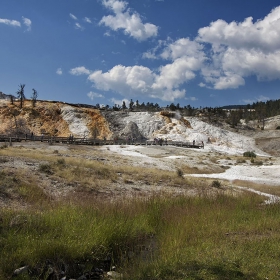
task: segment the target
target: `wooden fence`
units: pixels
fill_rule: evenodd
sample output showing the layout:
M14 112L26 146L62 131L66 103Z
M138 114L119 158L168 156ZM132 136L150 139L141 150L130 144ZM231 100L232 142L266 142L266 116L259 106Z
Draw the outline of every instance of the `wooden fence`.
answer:
M0 142L4 142L12 145L12 142L33 141L47 142L50 144L59 143L66 144L89 145L147 145L151 146L153 145L170 146L175 146L189 148L204 148L203 142L201 143L190 142L176 141L169 141L161 139L148 140L142 139L117 139L113 140L89 138L78 138L70 136L71 137L58 137L46 135L39 136L35 135L27 135L23 136L11 135L0 135Z

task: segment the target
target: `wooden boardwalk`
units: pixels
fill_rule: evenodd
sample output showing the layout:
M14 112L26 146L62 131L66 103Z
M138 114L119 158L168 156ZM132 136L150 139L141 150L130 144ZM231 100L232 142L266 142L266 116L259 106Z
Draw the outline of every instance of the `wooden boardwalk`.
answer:
M45 135L41 136L34 135L18 136L4 135L0 135L0 142L4 142L8 144L12 145L13 142L36 141L42 142L46 142L50 144L60 143L65 144L88 145L146 145L151 146L155 145L166 146L175 146L189 148L195 148L199 149L204 147L203 143L199 143L197 144L193 142L173 141L169 141L158 139L153 140L137 139L119 139L111 140L103 139L105 140L90 138L63 137L57 137Z

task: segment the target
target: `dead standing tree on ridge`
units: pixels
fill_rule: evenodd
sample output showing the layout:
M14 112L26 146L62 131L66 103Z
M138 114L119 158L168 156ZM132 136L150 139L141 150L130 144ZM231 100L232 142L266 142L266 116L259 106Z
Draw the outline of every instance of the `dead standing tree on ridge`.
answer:
M18 86L21 88L17 91L17 95L20 100L20 108L24 107L23 106L23 103L25 98L24 91L25 84L21 84Z
M32 102L33 109L36 105L36 103L38 95L37 91L35 89L32 89L33 91L31 98Z

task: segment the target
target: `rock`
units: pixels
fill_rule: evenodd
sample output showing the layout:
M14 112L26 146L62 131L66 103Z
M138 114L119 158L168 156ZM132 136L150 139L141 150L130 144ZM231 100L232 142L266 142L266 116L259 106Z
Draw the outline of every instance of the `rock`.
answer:
M84 275L83 275L78 278L76 279L79 280L87 280L87 277Z
M122 274L115 271L109 271L108 273L107 271L107 276L111 278L112 279L122 279L123 277L123 275Z
M22 215L18 215L16 216L11 220L10 224L10 228L19 228L23 226L23 225L27 223L27 219L26 216Z
M28 266L24 266L24 267L19 268L14 271L13 273L13 277L16 276L17 276L27 271L28 271Z
M121 136L133 138L138 139L142 139L143 137L139 130L139 129L136 123L131 121L125 126L125 127L121 133L120 134Z

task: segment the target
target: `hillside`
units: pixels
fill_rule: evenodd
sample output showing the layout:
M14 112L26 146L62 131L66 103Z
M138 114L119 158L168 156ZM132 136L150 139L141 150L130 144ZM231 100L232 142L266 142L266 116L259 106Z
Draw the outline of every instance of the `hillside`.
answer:
M205 142L205 149L212 150L225 151L233 154L251 150L261 154L263 148L270 153L274 155L278 155L280 150L278 143L280 135L280 130L275 129L280 123L280 116L267 119L265 130L258 129L258 123L252 121L248 124L244 124L240 123L237 129L232 129L225 123L219 126L215 126L204 121L196 117L182 117L179 113L171 112L141 112L119 111L109 111L101 110L85 107L80 107L59 102L37 101L36 105L33 109L31 101L26 100L22 109L19 108L19 104L12 105L9 100L2 99L0 102L0 134L32 134L39 135L43 134L67 137L71 134L75 137L92 137L101 139L128 138L147 139L162 138L171 141L187 141L191 142L194 140L198 143ZM271 140L266 141L267 137ZM258 143L258 147L254 144Z
M17 269L25 268L22 273L40 275L51 269L54 279L69 279L71 275L77 279L86 279L88 270L80 271L80 263L88 265L88 259L93 260L91 266L104 269L96 277L87 279L110 279L110 267L104 268L107 261L107 252L111 252L111 243L105 254L98 255L98 250L92 255L92 245L88 248L81 245L72 247L79 239L93 245L88 240L99 227L89 227L95 224L92 220L86 221L82 219L91 207L101 209L98 215L104 224L104 213L109 213L109 230L99 235L106 238L117 231L110 226L119 220L119 212L123 212L122 203L131 202L131 207L125 217L131 216L135 226L135 203L149 202L161 197L168 207L164 211L167 215L160 224L166 224L178 215L178 205L186 209L192 200L187 200L186 206L181 206L182 198L186 199L194 196L208 199L200 203L195 199L196 208L180 216L193 219L195 213L201 213L203 230L194 231L195 235L205 231L206 213L213 214L214 220L219 222L212 227L219 230L218 236L213 243L216 247L216 241L221 240L220 225L226 223L236 207L236 197L243 197L251 208L253 204L250 192L258 194L256 207L249 213L264 213L264 203L269 204L279 201L280 197L279 183L280 153L280 130L276 129L279 124L279 116L265 120L265 130L258 129L258 121L253 121L246 124L242 122L234 128L221 120L216 125L203 121L203 117L184 117L177 112L141 112L97 110L93 108L56 102L38 101L34 109L30 101L25 101L24 106L21 110L18 103L11 105L9 100L0 100L0 134L26 134L62 136L89 137L112 139L116 137L125 138L131 137L145 139L163 138L172 141L189 141L204 142L204 149L188 148L170 145L115 145L93 146L34 141L13 142L10 146L0 142L0 210L7 215L0 219L0 228L5 234L0 247L7 250L0 256L5 259L0 266L0 275L10 276ZM59 217L59 222L41 228L29 222L38 212L40 217L50 210L52 218ZM142 248L143 240L151 242L145 247L145 253L156 250L153 232L146 235L139 233L135 242L135 232L132 241ZM32 253L28 251L25 255L14 250L9 250L6 245L11 238L11 249L17 244L22 244L28 249L37 242ZM222 201L226 207L232 205L224 220L217 219L222 212L215 207ZM166 203L167 196L172 200L178 198L173 214L169 214L171 209ZM86 209L73 217L62 209ZM231 232L227 226L222 232L222 236L228 240L230 231L235 237L236 226ZM243 151L254 151L257 155L255 159L243 157ZM31 230L35 229L36 242L25 231L29 223ZM179 222L177 230L171 222L172 233L178 232L186 222ZM251 220L258 221L257 226L252 232L257 232L257 244L259 240L259 218ZM63 224L67 233L58 239L57 232L61 232ZM124 253L127 249L126 242L129 237L124 233ZM231 240L225 245L232 256ZM37 248L46 241L46 252ZM166 240L163 240L161 252L166 251ZM122 247L119 243L120 239L116 238L118 253ZM210 203L214 203L210 210L202 210ZM11 252L16 252L17 256L10 261ZM272 244L277 244L278 240L269 237ZM71 251L75 253L70 257L64 253ZM35 262L28 258L35 253ZM209 234L205 233L207 245L209 241ZM122 209L115 212L113 205ZM50 243L49 231L54 237ZM178 250L172 245L170 252ZM253 258L258 259L259 249ZM166 235L169 239L172 234L168 231ZM184 236L182 245L189 238ZM211 199L217 195L217 203ZM242 206L240 210L244 211L244 204L241 199ZM113 214L103 209L112 209ZM278 221L278 216L269 221ZM77 227L72 224L74 220L78 223ZM158 207L154 207L158 218ZM150 220L150 213L144 220ZM216 255L216 249L209 255ZM150 209L148 204L142 209ZM274 230L278 234L278 224ZM89 234L81 235L89 229ZM51 265L44 260L51 260ZM99 247L101 241L96 241Z

